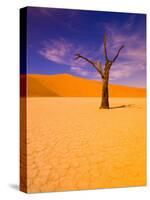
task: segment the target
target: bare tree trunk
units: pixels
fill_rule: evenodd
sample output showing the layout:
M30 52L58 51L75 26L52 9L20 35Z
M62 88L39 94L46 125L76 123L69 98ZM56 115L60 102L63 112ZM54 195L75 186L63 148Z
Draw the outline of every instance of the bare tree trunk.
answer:
M102 97L101 104L100 108L103 109L109 109L109 91L108 86L109 78L107 77L103 79L102 86L102 95L101 99Z

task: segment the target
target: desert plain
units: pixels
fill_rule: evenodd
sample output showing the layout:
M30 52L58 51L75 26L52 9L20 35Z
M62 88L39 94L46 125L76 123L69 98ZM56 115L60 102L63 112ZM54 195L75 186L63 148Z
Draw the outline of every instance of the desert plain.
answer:
M135 186L146 185L146 180L146 103L145 98L110 98L111 109L107 110L99 109L100 97L33 97L27 98L27 192L39 192L56 191L88 189L116 187Z
M22 84L27 78L27 97L21 96L21 101L22 114L26 113L21 119L21 168L22 186L28 193L41 192L75 190L87 189L120 187L135 186L142 186L146 184L146 93L146 89L123 86L109 84L110 98L110 109L99 109L101 100L101 82L89 80L65 74L60 75L35 75L21 76Z

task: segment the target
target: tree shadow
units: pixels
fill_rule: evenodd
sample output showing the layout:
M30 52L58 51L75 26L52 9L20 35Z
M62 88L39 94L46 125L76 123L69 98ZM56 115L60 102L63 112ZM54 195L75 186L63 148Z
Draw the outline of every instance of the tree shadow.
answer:
M125 108L132 107L134 105L132 104L127 104L129 105L124 105L111 107L109 108L112 109Z

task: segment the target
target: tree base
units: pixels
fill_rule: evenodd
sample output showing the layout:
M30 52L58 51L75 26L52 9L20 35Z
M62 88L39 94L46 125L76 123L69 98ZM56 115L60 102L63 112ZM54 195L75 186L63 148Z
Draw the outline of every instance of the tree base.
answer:
M109 106L100 106L99 109L109 109Z
M105 104L103 101L100 107L100 109L109 109L109 102L105 102Z

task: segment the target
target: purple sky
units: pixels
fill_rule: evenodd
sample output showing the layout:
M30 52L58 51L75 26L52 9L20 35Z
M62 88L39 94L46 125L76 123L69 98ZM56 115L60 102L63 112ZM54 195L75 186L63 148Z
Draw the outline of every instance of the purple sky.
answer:
M100 60L104 66L103 41L104 32L107 33L108 40L107 44L108 54L111 60L116 53L119 47L123 44L125 47L121 52L119 57L112 67L110 74L110 82L116 84L127 85L139 87L145 87L146 83L146 16L143 14L115 13L111 12L87 11L45 8L40 8L28 7L28 24L27 28L28 36L28 73L33 74L51 74L66 73L90 79L100 80L99 74L88 64L82 60L75 61L73 58L75 53L79 53L89 58L94 61Z

